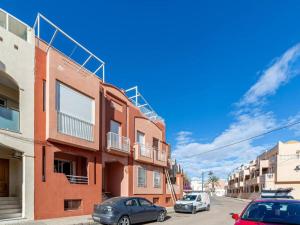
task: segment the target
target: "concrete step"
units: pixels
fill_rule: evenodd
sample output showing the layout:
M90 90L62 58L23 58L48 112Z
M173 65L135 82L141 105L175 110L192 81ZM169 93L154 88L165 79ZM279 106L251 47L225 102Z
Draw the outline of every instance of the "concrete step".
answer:
M21 208L20 204L11 204L3 205L5 204L1 205L0 206L0 210L3 209L12 209Z
M21 213L22 212L21 208L17 208L15 209L0 209L0 216L7 214Z
M0 205L12 205L19 204L22 203L18 200L0 200Z
M19 198L17 197L0 197L0 203L3 199L4 201L13 200L19 200Z
M0 215L0 221L5 219L20 218L22 217L22 213L15 213L11 214L8 214Z

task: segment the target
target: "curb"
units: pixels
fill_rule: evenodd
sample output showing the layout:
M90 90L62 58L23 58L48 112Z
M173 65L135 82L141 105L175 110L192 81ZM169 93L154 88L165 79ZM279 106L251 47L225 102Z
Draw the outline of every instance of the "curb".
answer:
M252 201L253 200L248 199L236 198L224 196L224 198L235 200L244 202L248 202L248 203Z

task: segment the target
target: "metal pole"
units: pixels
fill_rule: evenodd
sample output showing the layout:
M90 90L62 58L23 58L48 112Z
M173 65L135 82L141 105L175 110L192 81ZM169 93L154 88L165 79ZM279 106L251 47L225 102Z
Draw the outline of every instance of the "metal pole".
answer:
M204 172L202 172L202 193L204 190Z

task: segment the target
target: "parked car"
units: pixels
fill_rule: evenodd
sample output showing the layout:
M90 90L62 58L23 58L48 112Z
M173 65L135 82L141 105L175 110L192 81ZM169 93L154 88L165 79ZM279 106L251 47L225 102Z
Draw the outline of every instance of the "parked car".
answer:
M198 211L202 210L206 210L209 211L210 209L210 199L209 195L205 192L194 192L184 195L182 199L178 201L176 201L176 203L174 206L175 213L176 212L189 212L193 214L194 214Z
M282 199L259 199L253 201L247 205L241 215L237 214L232 214L232 218L235 219L235 225L280 225L300 225L300 200Z
M291 188L278 188L280 189L270 190L263 190L261 193L260 199L261 198L278 198L276 199L280 198L289 199L294 199L292 195L291 194L291 193L293 189Z
M94 221L99 223L106 224L128 225L137 223L141 223L150 221L154 221L163 222L165 219L167 212L164 207L157 206L152 203L145 198L131 197L117 197L106 200L102 204L98 204L94 206L94 211L92 215Z

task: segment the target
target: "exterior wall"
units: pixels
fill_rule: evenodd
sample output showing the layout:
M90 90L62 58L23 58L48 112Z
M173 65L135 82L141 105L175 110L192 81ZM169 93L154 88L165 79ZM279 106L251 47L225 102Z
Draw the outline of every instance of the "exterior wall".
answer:
M47 116L48 113L55 117L54 95L55 94L47 89L46 96L47 101L45 113L43 110L43 82L46 81L47 87L53 87L48 83L54 84L54 80L47 72L47 60L49 57L43 50L38 47L36 49L36 66L35 95L35 185L35 219L41 219L70 216L92 214L94 204L101 202L102 184L102 172L101 155L99 151L90 151L82 147L83 141L75 139L73 144L82 148L73 147L72 139L56 133L57 128L53 127L50 133L52 138L47 139L47 130L49 133L49 127L48 123L52 121L52 117ZM71 184L63 173L54 173L54 154L58 152L61 153L66 153L87 158L87 168L88 184ZM78 210L64 211L64 200L76 200L78 199L82 200L81 206ZM87 143L88 149L99 150L99 133L94 143ZM62 79L65 82L70 83L79 88L78 83ZM45 147L45 158L43 161L43 147ZM97 85L96 92L100 91ZM100 109L99 104L95 111ZM50 102L49 98L53 98ZM51 81L47 82L49 78Z
M46 117L46 136L47 140L49 140L61 143L70 144L77 147L85 148L91 150L99 150L99 140L100 132L99 134L100 126L99 128L100 112L100 81L97 77L82 70L78 71L79 67L70 61L66 59L67 58L60 54L55 50L50 48L47 55L46 68L47 68L46 75L47 85ZM59 81L91 98L95 100L95 114L94 137L94 141L88 141L75 137L59 133L57 130L57 121L56 98L56 82Z
M16 82L19 87L19 94L20 126L20 132L16 133L4 130L0 130L0 143L10 148L15 149L23 153L22 174L23 179L22 192L23 193L22 200L23 216L31 220L34 216L34 179L33 181L34 173L34 146L33 142L34 134L34 57L34 32L28 27L28 42L0 27L0 37L4 40L0 42L0 63L1 65L0 72L1 77L3 72L12 78Z
M152 146L153 138L156 138L161 141L163 140L163 133L161 129L151 121L147 119L143 118L136 118L135 121L135 134L139 131L145 134L145 143L151 146ZM159 145L160 149L162 148L162 144L160 142ZM136 141L136 136L135 139Z
M163 194L163 185L164 181L163 172L163 168L157 167L155 167L151 165L143 164L136 162L134 162L133 167L133 190L134 194ZM138 173L137 175L138 167L142 167L146 169L147 171L146 180L147 178L146 187L138 187L137 183ZM154 179L153 181L154 176L153 172L156 171L160 172L161 176L161 187L159 188L155 188L154 185Z

